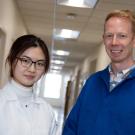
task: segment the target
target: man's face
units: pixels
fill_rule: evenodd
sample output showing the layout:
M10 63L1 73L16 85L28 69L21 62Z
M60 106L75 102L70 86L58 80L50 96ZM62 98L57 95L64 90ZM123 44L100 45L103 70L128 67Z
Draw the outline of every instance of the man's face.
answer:
M107 53L109 56L113 64L114 63L129 63L134 60L133 59L132 56L133 48L135 45L135 37L132 30L132 25L130 21L128 19L116 17L111 17L105 24L105 28L103 38L105 46Z

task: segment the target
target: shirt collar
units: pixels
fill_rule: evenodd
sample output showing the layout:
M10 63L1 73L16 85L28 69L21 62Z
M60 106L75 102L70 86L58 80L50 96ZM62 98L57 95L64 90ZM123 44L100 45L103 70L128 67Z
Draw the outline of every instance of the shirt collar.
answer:
M14 91L13 93L14 85L11 85L13 84L9 81L4 87L3 89L2 89L4 93L3 94L5 93L5 96L6 100L11 101L18 101L18 98L16 94L15 93ZM31 102L35 103L40 104L44 103L44 100L33 93L32 101Z
M119 73L123 73L124 75L130 71L131 70L135 68L135 65L134 65L130 66L130 67L119 72L118 71L118 75ZM113 73L111 65L111 63L108 68L109 68L109 72L112 73Z

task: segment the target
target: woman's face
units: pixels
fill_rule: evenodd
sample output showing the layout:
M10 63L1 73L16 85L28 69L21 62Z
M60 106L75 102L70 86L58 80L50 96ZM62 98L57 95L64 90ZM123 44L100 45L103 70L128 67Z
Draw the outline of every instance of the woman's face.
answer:
M45 72L45 57L43 53L43 52L40 47L32 47L27 49L21 54L22 55L18 57L13 65L14 65L13 68L13 79L22 85L26 87L30 87L36 82L40 79L40 78Z

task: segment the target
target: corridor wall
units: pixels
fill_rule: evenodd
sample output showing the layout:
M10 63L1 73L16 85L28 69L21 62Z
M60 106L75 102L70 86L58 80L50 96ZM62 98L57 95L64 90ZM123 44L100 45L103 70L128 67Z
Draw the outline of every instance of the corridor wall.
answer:
M0 78L0 87L2 87L8 79L8 69L5 69L5 65L4 63L7 55L9 51L11 45L15 39L19 36L27 33L27 30L22 18L21 15L20 11L19 11L16 3L15 0L0 0L0 29L5 35L5 40L4 42L0 42L0 45L2 49L2 53L3 57L0 57L0 62L1 60L0 67L1 68L0 71L1 71ZM2 38L1 36L0 38Z

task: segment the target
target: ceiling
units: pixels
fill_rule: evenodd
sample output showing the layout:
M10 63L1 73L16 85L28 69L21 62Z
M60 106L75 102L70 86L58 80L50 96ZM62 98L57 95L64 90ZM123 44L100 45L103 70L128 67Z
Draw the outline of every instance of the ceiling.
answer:
M92 54L97 47L101 45L102 41L102 37L104 20L107 14L111 11L115 9L130 9L135 11L135 0L98 0L97 4L96 5L93 9L87 8L78 8L59 5L56 4L56 0L16 0L17 4L19 8L25 24L29 33L31 33L41 37L47 44L50 51L55 50L62 50L69 51L71 55L67 56L60 56L52 55L52 52L51 55L51 59L64 60L65 64L59 66L63 67L62 71L66 71L67 72L73 70L76 65L82 63L83 60L88 56L92 55ZM75 40L57 40L53 39L53 29L55 28L62 28L75 30L79 30L80 32L79 38ZM74 19L68 18L67 14L71 14L70 13L76 14L75 15Z

